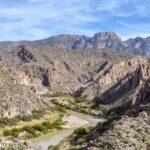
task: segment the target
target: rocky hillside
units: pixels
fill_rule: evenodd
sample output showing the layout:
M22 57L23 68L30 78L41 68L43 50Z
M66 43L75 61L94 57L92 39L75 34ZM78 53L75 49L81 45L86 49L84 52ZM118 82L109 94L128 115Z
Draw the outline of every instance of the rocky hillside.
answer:
M137 117L133 117L123 116L119 121L115 121L111 124L108 125L104 124L105 127L99 125L96 127L91 131L85 135L81 135L75 142L74 136L67 141L62 144L61 143L60 150L66 149L65 150L77 149L86 150L97 150L101 149L112 150L128 150L132 149L141 150L149 150L150 144L150 118L147 114L146 112L141 112ZM107 126L107 129L105 128Z
M91 91L90 87L96 83L99 78L104 78L103 76L111 69L113 65L117 64L124 60L125 61L131 58L131 56L124 54L120 52L102 51L97 51L93 52L89 51L85 52L75 52L60 48L48 47L44 47L32 45L22 45L13 47L11 51L3 53L1 59L1 63L7 68L9 72L16 76L20 84L32 87L36 92L45 92L49 90L57 92L61 92L74 93L81 89L85 89L83 95L86 94L86 90L89 86L89 97L94 98L97 94L95 89ZM104 81L104 84L107 84L106 81Z
M11 74L8 71L3 65L0 65L0 117L13 117L17 115L27 115L31 114L33 110L39 110L43 105L40 99L39 100L33 91L29 88L23 85L20 85L16 78Z
M91 51L83 52L75 52L60 48L48 47L33 45L23 44L25 45L15 45L11 46L12 43L7 43L2 46L4 50L6 47L6 51L1 52L0 63L2 67L2 71L4 71L6 75L4 75L0 84L2 96L1 99L1 116L9 116L11 117L20 114L28 114L32 112L32 110L40 108L42 104L36 95L48 92L48 91L59 92L73 93L78 92L81 88L85 86L93 80L93 81L99 76L98 73L105 68L109 68L112 64L116 64L121 61L131 58L131 56L122 53L107 51L108 52L102 51L89 52ZM93 93L92 98L96 96ZM6 93L5 95L2 93Z
M117 86L113 86L103 94L96 99L96 107L100 106L105 104L108 107L110 107L106 115L108 120L104 123L100 123L94 128L89 131L89 132L77 134L76 132L71 136L69 137L58 146L56 148L61 150L65 149L66 150L76 149L87 150L97 150L101 149L112 150L150 150L150 89L150 80L148 76L149 72L149 61L144 62L136 58L138 60L138 64L141 69L136 69L136 71L127 79L120 81ZM142 62L143 63L141 68L140 66ZM136 62L134 59L134 65Z
M121 52L111 51L97 51L93 52L89 51L83 51L79 52L71 51L61 48L47 47L32 45L21 45L19 46L14 46L10 52L6 52L2 54L1 58L1 62L7 69L10 73L16 76L20 84L28 86L33 89L34 92L40 93L48 91L63 92L75 94L77 96L87 97L88 99L92 100L94 99L102 103L107 103L114 100L118 99L127 93L135 89L141 84L145 82L149 78L150 74L149 63L149 59L141 57L135 57L125 54Z
M68 138L67 140L60 144L60 150L64 149L67 150L75 149L90 150L97 150L101 149L112 150L149 150L150 146L150 89L149 91L150 81L148 80L142 85L141 85L139 89L140 89L134 97L131 93L129 93L125 96L132 101L126 105L123 103L118 107L112 109L109 114L108 121L102 124L99 124L94 128L88 132L79 136L75 134ZM134 105L132 102L134 99Z
M111 101L118 99L127 93L132 91L137 88L147 80L149 79L150 75L149 63L149 59L138 56L134 57L121 52L113 51L71 51L61 48L47 47L34 45L24 44L25 45L14 46L8 51L1 53L1 63L7 70L11 74L16 77L19 83L26 86L29 86L34 92L41 93L48 91L63 92L75 94L77 96L82 96L86 97L91 100L95 99L97 101L101 103L108 103Z

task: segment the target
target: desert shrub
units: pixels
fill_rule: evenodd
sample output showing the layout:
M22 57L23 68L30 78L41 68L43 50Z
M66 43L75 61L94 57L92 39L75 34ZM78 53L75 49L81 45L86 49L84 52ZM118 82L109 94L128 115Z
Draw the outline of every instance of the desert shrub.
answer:
M51 123L47 121L45 121L41 124L44 126L48 129L52 129L53 127Z
M65 93L57 92L55 93L47 93L42 95L42 97L56 97L65 96L66 94Z
M42 125L37 124L31 127L34 128L34 129L39 131L41 132L45 132L49 129L47 127L41 124Z
M26 126L24 127L20 130L28 132L30 134L35 135L36 133L36 129L35 129L31 126Z
M6 130L2 133L6 136L10 136L10 135L14 137L18 137L19 133L19 129L15 128L11 130Z
M11 130L4 130L3 134L5 135L3 136L10 136L11 134Z
M61 149L57 146L50 145L48 148L48 150L59 150Z
M85 139L84 138L81 138L77 139L76 143L80 145L84 143L85 141Z
M6 125L11 126L16 125L16 124L18 121L18 119L14 117L15 118L11 118L3 117L5 118L0 118L0 127L5 127Z
M63 107L59 105L57 105L56 107L55 105L55 110L63 113L67 113L66 109Z
M32 113L32 115L25 116L21 116L19 115L15 117L11 118L3 117L5 118L0 118L0 127L2 128L6 126L11 126L18 125L16 124L20 121L30 121L34 119L39 119L43 117L45 113L45 111L39 110L41 111L33 110Z
M75 134L80 135L84 135L88 133L88 132L87 128L83 127L81 127L77 129L74 131Z
M59 129L63 128L61 127L64 123L61 118L59 119L58 119L55 121L51 123L49 121L45 121L40 124L36 124L31 126L28 125L18 129L15 128L10 130L4 130L3 134L5 135L3 136L9 136L18 137L19 133L25 131L29 134L25 137L28 138L32 138L36 137L40 135L40 133L44 133L44 134L48 132L50 128L51 129Z

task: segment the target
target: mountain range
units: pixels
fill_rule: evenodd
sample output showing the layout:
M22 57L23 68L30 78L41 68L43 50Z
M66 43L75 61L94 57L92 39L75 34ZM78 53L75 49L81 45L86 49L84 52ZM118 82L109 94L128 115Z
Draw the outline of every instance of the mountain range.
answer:
M68 35L64 34L56 36L52 36L48 38L34 41L28 41L8 42L0 42L0 48L2 51L4 47L9 45L24 44L34 44L46 46L56 47L69 49L78 50L92 50L90 51L97 50L101 50L105 49L114 50L120 51L136 55L150 56L150 37L143 38L141 37L131 38L125 41L121 40L121 38L114 32L98 32L100 33L96 33L93 37L90 37L82 35Z

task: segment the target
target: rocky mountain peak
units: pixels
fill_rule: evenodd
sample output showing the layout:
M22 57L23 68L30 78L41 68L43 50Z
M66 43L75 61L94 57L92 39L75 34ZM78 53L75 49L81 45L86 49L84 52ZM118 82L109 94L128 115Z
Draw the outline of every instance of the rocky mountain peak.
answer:
M98 33L97 33L93 36L92 37L88 37L83 35L66 35L64 34L56 36L53 36L47 39L39 40L34 42L35 44L42 45L54 46L55 47L71 49L78 50L90 50L113 49L121 51L119 50L124 50L125 48L126 47L124 42L122 42L120 37L114 32L100 32Z
M112 40L110 39L115 40L120 40L121 42L121 38L115 33L117 32L98 32L100 33L96 33L93 38L95 39L104 40L109 40L107 39Z

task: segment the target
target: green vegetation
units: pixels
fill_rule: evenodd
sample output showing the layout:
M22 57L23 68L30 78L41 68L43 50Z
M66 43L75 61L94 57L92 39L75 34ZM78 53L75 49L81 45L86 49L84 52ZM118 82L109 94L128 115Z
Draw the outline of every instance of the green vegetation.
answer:
M67 94L59 92L55 93L47 93L42 95L42 97L57 97L66 96Z
M101 133L101 134L108 130L109 129L113 128L113 126L115 122L116 121L121 119L121 116L117 115L115 116L113 116L109 118L106 122L102 123L98 123L96 128L97 132Z
M11 118L3 117L5 118L0 118L0 128L2 128L6 126L11 126L18 125L16 124L20 121L25 121L23 122L27 121L28 122L34 119L39 119L43 117L46 112L41 110L40 111L34 110L33 109L32 115L24 116L19 116L19 115L15 117Z
M83 127L81 127L77 129L74 131L74 134L80 135L84 135L88 133L88 132L87 128Z
M50 130L55 129L60 129L63 127L61 126L65 124L62 120L62 118L60 118L58 119L51 123L52 122L46 121L45 121L40 124L36 124L31 126L27 126L20 128L16 129L18 128L14 128L10 130L4 130L3 134L5 135L3 136L6 136L19 137L19 134L23 132L25 132L28 134L25 134L24 138L27 139L37 137L41 135L41 134L45 134L49 132Z
M14 137L18 137L19 133L19 129L15 128L11 130L6 130L2 133L6 136L12 135Z
M86 128L82 127L75 130L74 133L67 138L58 145L60 147L66 144L66 145L69 144L70 146L69 148L73 150L75 150L84 149L86 144L90 142L88 141L91 140L91 137L94 138L98 137L96 136L102 134L109 129L112 129L117 121L121 119L123 114L125 114L128 109L132 108L132 103L123 103L119 101L114 102L110 104L100 104L100 103L95 101L90 102L84 98L75 97L68 95L66 96L64 96L59 99L57 98L52 100L52 102L58 106L63 106L63 107L77 111L83 112L88 114L97 115L102 115L106 117L107 119L107 121L102 123L103 122L98 123L96 127L91 129ZM51 147L50 150L55 150L56 147ZM109 144L108 146L106 144L106 148L107 147L109 148ZM100 148L103 149L103 147ZM105 143L108 144L110 143Z
M6 144L2 144L1 150L24 150L26 146L27 145L25 145L22 143L10 143L12 144L8 143L4 143Z
M76 129L71 136L70 140L71 139L73 140L69 141L77 144L78 143L82 144L80 143L83 143L85 140L86 142L86 136L89 132L89 129L85 127L81 127L77 129Z
M0 118L0 127L2 128L6 126L7 125L8 126L12 126L17 124L18 120L15 116L15 118L11 118L3 117L5 118Z
M82 149L82 144L84 144L87 140L87 135L89 134L90 128L91 127L81 127L77 129L73 132L73 134L66 138L57 145L55 146L51 145L49 146L49 150L58 150L62 149L63 145L67 145L68 141L70 144L69 143L70 147L71 145L70 150L78 150Z
M81 137L82 138L78 138L76 142L77 142L78 146L79 145L83 144L86 140L85 139Z
M88 101L84 101L84 103L83 102L76 102L74 98L75 97L69 96L65 96L61 99L57 99L59 100L55 99L51 100L53 103L59 106L65 107L65 108L69 109L83 113L84 113L95 116L99 115L103 115L102 114L101 110L90 108L92 107L88 105L90 104L85 103L86 102Z
M11 129L4 128L3 131L3 135L5 136L9 136L15 138L27 139L37 137L41 135L41 134L45 134L49 132L54 129L61 129L65 122L63 122L62 118L66 112L66 109L60 106L56 106L52 108L51 107L51 111L46 110L44 111L35 111L35 109L32 113L32 115L26 116L17 116L13 118L6 118L6 121L5 118L3 118L0 123L4 126L2 127L11 126ZM23 121L20 126L13 128L13 126L18 124L19 121ZM27 126L27 122L30 122L29 126L28 124ZM33 118L35 121L32 122ZM51 117L53 118L48 118Z
M55 146L51 145L48 147L48 150L60 150L59 146Z
M59 106L55 106L54 108L56 112L57 111L65 114L67 113L67 111L64 107L57 105Z
M51 100L55 105L64 107L65 108L69 109L83 113L95 116L106 115L108 111L114 107L115 107L116 104L105 104L107 105L97 103L96 101L89 101L87 98L87 96L81 97L74 96L70 94L62 93L51 93L53 94L48 93L46 94L44 94L43 97L53 97L53 99Z

